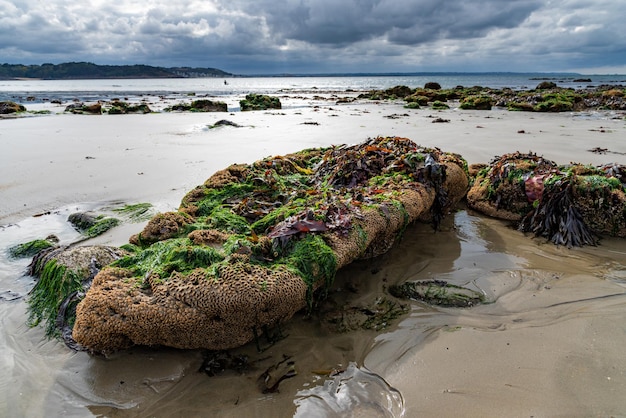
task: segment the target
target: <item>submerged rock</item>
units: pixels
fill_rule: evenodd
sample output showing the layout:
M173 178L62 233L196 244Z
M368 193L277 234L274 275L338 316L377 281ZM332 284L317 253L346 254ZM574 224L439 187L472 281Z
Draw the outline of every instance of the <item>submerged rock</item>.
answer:
M398 298L418 300L431 304L447 307L470 307L485 302L485 297L482 293L469 289L451 284L441 280L425 280L427 281L407 282L400 285L391 286L389 289L390 294Z
M302 308L312 308L314 295L331 284L337 270L355 260L379 255L389 250L408 224L417 220L437 223L465 195L468 185L465 161L457 155L418 146L407 138L379 137L357 145L308 150L284 156L266 158L249 165L234 165L220 171L185 196L178 212L155 216L126 249L132 252L99 272L87 294L77 308L73 336L77 342L95 351L111 351L137 344L218 350L236 347L258 338L267 329L285 321Z

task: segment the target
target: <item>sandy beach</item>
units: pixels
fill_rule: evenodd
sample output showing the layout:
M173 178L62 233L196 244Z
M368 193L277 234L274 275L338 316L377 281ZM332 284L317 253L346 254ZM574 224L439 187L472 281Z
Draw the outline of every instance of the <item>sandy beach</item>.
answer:
M525 236L505 223L459 207L436 234L428 224L409 227L404 239L386 255L350 266L340 272L330 298L333 303L367 304L384 294L385 286L413 279L444 278L458 284L472 284L488 294L493 303L470 308L438 308L410 301L410 312L383 330L333 333L313 319L298 315L287 326L287 337L260 355L252 344L235 351L257 361L249 374L227 373L213 377L198 372L202 353L138 348L105 359L69 351L61 342L45 340L42 328L28 328L25 299L0 298L0 367L5 371L0 378L0 415L10 417L77 416L138 417L161 416L303 416L324 397L311 389L325 380L313 371L347 367L352 362L383 378L403 399L404 416L489 417L626 416L626 324L626 241L606 237L598 247L567 249ZM510 112L499 108L490 111L405 109L400 102L357 102L342 104L309 98L284 97L282 110L222 113L170 113L88 116L57 114L0 120L0 258L10 245L53 232L69 242L77 237L61 220L78 207L104 207L116 202L151 202L157 211L175 210L185 193L230 163L249 163L270 155L280 155L306 148L356 143L378 135L407 137L419 144L461 154L470 163L488 162L502 153L532 151L558 163L626 163L626 122L623 114L613 112L557 113ZM281 383L280 393L260 394L256 379L268 365L286 355L294 358L298 375ZM0 295L9 290L23 297L33 280L19 276L27 262L10 263L3 258L0 271ZM338 407L324 416L400 416L363 402L338 401ZM144 225L136 222L112 230L91 242L121 245ZM242 126L208 128L222 118ZM604 155L588 151L596 147L607 149Z

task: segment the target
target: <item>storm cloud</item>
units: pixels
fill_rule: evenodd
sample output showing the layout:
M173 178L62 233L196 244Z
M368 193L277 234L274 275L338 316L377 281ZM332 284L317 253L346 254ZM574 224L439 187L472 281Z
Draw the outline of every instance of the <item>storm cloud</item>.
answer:
M622 28L626 13L620 3L612 0L562 0L546 1L524 0L418 0L410 1L388 0L212 0L82 1L0 0L0 62L32 64L89 61L101 64L143 64L167 66L213 67L240 74L289 72L297 73L457 71L543 71L626 72L626 36Z

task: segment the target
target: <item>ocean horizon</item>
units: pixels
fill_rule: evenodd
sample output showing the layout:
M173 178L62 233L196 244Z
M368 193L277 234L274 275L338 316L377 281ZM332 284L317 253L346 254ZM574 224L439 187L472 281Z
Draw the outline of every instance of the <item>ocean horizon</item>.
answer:
M169 95L173 94L224 97L244 95L249 93L268 94L278 94L299 92L310 93L336 93L385 89L403 84L412 88L422 87L428 82L437 82L444 88L482 86L496 89L509 88L516 90L534 89L541 81L549 80L555 82L559 87L576 89L593 88L602 85L615 85L626 84L626 75L614 74L587 75L572 73L521 73L499 72L472 73L454 72L424 72L422 73L377 73L307 75L303 74L190 78L90 79L52 80L36 79L0 80L0 101L14 101L22 104L35 103L57 100L62 102L73 101L103 101L130 96L157 95Z

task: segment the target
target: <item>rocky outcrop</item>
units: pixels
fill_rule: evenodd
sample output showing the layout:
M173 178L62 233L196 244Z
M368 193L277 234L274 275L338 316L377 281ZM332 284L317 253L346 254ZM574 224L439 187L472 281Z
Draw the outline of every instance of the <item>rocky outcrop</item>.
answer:
M245 99L240 101L241 111L265 110L270 109L281 109L282 105L279 98L266 95L254 94L247 94Z
M69 105L65 109L65 111L75 114L81 114L98 115L102 114L102 104L100 103L89 104L79 103L74 103Z
M223 102L219 101L213 101L205 99L200 100L195 100L188 104L184 103L177 104L170 107L165 110L168 111L177 111L200 112L228 112L227 104Z
M524 154L517 152L497 158L489 165L479 170L467 197L468 206L483 213L498 218L517 222L521 230L546 238L559 245L575 246L596 244L598 235L626 237L626 166L612 164L596 167L579 164L560 166L535 154Z
M14 113L25 112L26 108L22 105L9 101L3 101L1 102L0 103L0 114L10 114Z
M132 252L99 272L86 296L77 307L73 338L93 351L112 351L136 344L219 350L239 346L257 338L267 329L288 320L296 311L313 306L317 291L330 285L337 270L357 259L372 257L388 251L409 223L419 220L437 223L466 193L468 186L465 161L457 155L418 146L407 138L381 137L356 145L304 151L284 156L267 158L249 165L234 165L217 173L185 196L178 212L156 216L132 241L137 245L124 248Z

